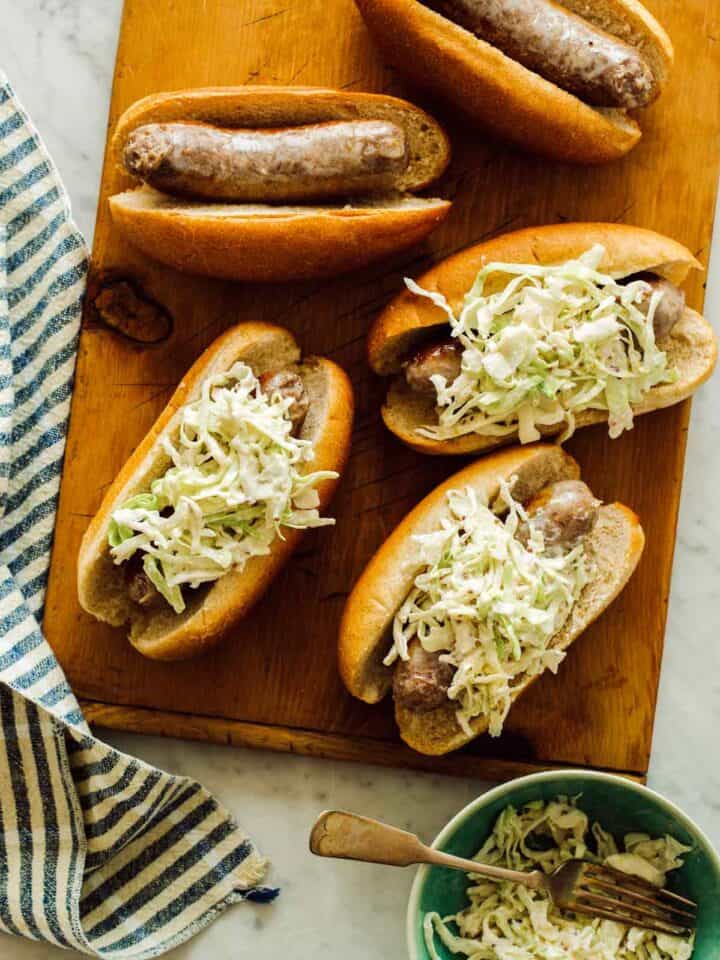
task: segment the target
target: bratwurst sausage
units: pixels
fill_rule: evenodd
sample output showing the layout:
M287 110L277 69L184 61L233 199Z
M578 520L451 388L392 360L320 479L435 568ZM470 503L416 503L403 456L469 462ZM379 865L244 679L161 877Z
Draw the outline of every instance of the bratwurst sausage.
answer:
M415 392L435 398L438 394L432 380L432 376L442 376L448 384L452 383L461 373L463 347L459 341L451 338L447 339L421 347L404 366L405 378L408 385Z
M200 123L155 123L138 127L128 136L122 159L128 172L163 192L198 199L251 202L288 202L391 190L397 177L408 167L409 158L405 131L394 123L377 120L332 122L277 130L224 129Z
M640 302L635 304L646 317L648 313L653 293L657 292L663 295L657 306L653 320L655 338L659 341L668 336L675 325L682 317L685 309L685 293L669 281L650 273L639 273L623 279L622 284L634 281L641 280L647 284L649 288Z
M542 533L545 549L549 552L565 553L571 550L591 532L597 520L600 503L593 495L585 483L577 480L566 480L548 485L524 506L528 517L528 523L523 522L518 526L516 537L527 546L530 540L531 529Z
M142 553L137 553L124 562L123 567L126 585L129 597L135 603L142 607L148 607L154 604L162 598L144 571Z
M409 659L398 661L393 674L393 695L396 703L402 706L424 712L440 707L447 700L447 692L452 681L454 671L451 665L440 660L440 654L426 651L419 641L414 641L408 649Z
M499 49L508 56L553 83L591 105L632 109L649 105L659 94L659 87L650 66L635 48L551 0L423 0L425 4Z
M301 376L293 371L286 369L281 369L263 374L259 379L261 389L268 397L279 394L284 398L290 398L291 402L287 413L293 425L293 434L299 432L310 406L310 399Z

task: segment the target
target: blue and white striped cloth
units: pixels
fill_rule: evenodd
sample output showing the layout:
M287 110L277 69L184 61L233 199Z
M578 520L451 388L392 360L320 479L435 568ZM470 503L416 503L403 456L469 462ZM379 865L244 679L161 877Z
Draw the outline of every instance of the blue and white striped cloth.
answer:
M276 891L260 886L267 864L227 813L197 782L167 774L116 751L91 736L74 697L40 628L71 393L87 258L84 242L71 220L68 202L56 170L4 76L0 71L0 930L102 957L152 958L188 939L235 901L271 901Z

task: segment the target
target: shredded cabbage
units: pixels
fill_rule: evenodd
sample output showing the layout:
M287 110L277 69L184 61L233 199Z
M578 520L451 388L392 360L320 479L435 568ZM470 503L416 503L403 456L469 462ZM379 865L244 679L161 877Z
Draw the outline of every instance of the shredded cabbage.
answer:
M302 466L314 456L311 442L293 437L289 410L292 400L278 394L266 397L250 367L239 361L226 373L206 379L199 399L182 407L179 427L173 439L164 436L160 444L173 465L150 485L150 491L132 497L112 514L108 535L112 558L117 565L129 560L139 550L143 556L143 568L150 581L178 614L186 608L182 587L194 588L216 580L232 569L241 569L251 557L267 555L276 536L282 537L282 528L307 528L333 524L335 520L319 517L317 483L339 476L334 472L324 471L302 474Z
M637 306L650 288L642 279L621 285L613 277L598 271L606 250L597 244L577 259L553 267L533 264L489 263L479 273L457 317L440 293L425 290L412 280L405 280L411 293L428 298L448 314L452 334L463 346L461 374L450 384L439 374L431 378L437 392L438 425L419 428L417 433L435 439L447 439L473 433L501 437L518 431L522 444L540 439L540 428L564 423L563 441L574 432L576 414L585 410L608 411L610 436L614 438L633 427L633 409L654 385L676 381L678 373L669 367L667 356L655 343L653 318L662 293L653 292L646 317ZM498 274L507 279L498 291Z
M689 960L693 951L693 936L677 937L556 910L545 891L536 891L505 881L493 881L469 873L468 906L459 913L444 918L433 912L424 915L425 941L432 960L441 960L435 941L437 936L450 952L478 960ZM480 862L523 870L541 869L548 874L565 860L577 858L606 863L608 850L621 857L615 839L576 806L576 800L561 796L550 802L534 801L517 810L510 805L500 813L489 837L474 859ZM661 862L668 871L682 865L681 855L691 850L669 836L657 840L637 833L624 837L624 850L642 860L647 852L655 865ZM658 883L665 885L665 873L661 870Z
M444 651L439 658L455 668L447 696L457 704L457 722L470 735L470 720L480 715L487 718L491 735L498 736L511 705L512 688L547 669L556 672L565 654L551 645L590 576L591 566L582 541L565 555L545 550L541 532L529 521L531 533L527 548L515 535L519 522L528 522L527 512L512 496L509 483L502 482L501 499L508 511L503 521L470 489L448 491L449 516L436 531L414 537L419 567L413 587L394 618L392 646L384 661L387 666L409 657L409 644L417 639L428 652Z

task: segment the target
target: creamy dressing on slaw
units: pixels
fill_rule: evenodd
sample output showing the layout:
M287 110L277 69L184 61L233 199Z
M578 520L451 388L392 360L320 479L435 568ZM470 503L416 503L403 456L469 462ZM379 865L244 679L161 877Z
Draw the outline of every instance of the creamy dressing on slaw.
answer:
M241 569L251 557L267 555L276 537L282 537L282 528L307 528L334 524L333 519L319 517L317 485L324 480L337 478L338 474L330 471L303 472L303 466L313 458L312 442L294 437L289 411L293 399L276 394L267 397L250 367L239 361L226 373L210 377L203 383L200 398L182 407L179 426L172 439L166 435L159 443L172 464L165 473L151 483L148 491L132 497L112 514L108 536L113 561L119 565L140 552L144 573L177 614L187 606L182 590L215 581L232 569Z
M448 491L449 515L435 531L413 537L420 565L410 592L393 620L393 644L383 663L390 666L399 658L409 659L409 645L416 640L429 652L440 652L440 659L455 668L448 696L455 707L458 724L467 734L472 734L471 721L480 715L488 719L490 735L499 736L511 705L513 690L519 683L548 669L555 673L566 654L551 643L567 619L579 595L590 578L591 566L582 541L565 554L546 550L542 534L529 520L530 539L526 547L515 535L520 523L529 521L526 511L512 496L509 483L501 481L500 500L509 509L502 520L470 488Z
M662 294L653 290L646 316L638 307L650 289L642 279L623 284L599 269L606 251L598 244L574 260L555 266L493 262L480 270L457 315L442 294L426 290L408 278L405 282L410 292L430 300L447 313L452 335L463 345L462 372L451 384L438 374L431 378L437 392L438 425L418 427L418 434L440 441L473 433L502 437L518 431L521 443L539 440L542 427L560 427L563 441L573 434L577 414L586 410L607 411L611 438L633 427L633 409L654 386L675 381L677 373L669 367L667 355L656 346L653 319ZM498 274L508 279L501 289L495 290ZM485 292L490 282L496 292Z
M689 960L693 951L693 936L677 937L555 909L547 894L505 881L496 881L469 874L468 906L458 913L444 918L432 911L424 916L425 941L432 960L441 960L437 947L438 940L453 954L477 960ZM565 860L576 858L607 864L665 886L667 873L682 866L682 856L691 850L670 836L654 839L643 833L626 834L621 845L597 822L591 824L587 815L576 806L576 801L562 796L550 802L534 801L517 810L510 805L500 813L486 842L474 857L476 861L526 871L540 869L549 874Z

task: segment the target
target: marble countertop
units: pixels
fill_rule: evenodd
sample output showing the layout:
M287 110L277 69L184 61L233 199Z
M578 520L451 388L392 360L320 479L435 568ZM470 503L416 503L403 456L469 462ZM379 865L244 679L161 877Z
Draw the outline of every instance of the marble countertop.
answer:
M203 935L172 954L179 960L237 960L248 955L255 960L272 960L285 953L297 960L321 960L342 953L344 960L405 956L404 915L412 872L314 859L307 851L307 831L316 814L327 806L354 809L402 825L430 840L456 811L488 786L482 782L135 736L118 734L107 737L119 748L166 769L198 778L222 799L274 863L272 881L283 887L283 895L273 907L238 907L229 911ZM720 844L720 765L717 761L717 732L720 727L720 608L717 591L720 578L720 513L713 508L720 471L720 376L715 377L694 403L649 784L684 808ZM0 63L44 137L69 190L77 222L89 241L92 237L121 0L0 0ZM39 960L62 955L54 948L3 938L0 953L5 960ZM708 291L707 315L717 317L720 306L720 232L717 228Z

